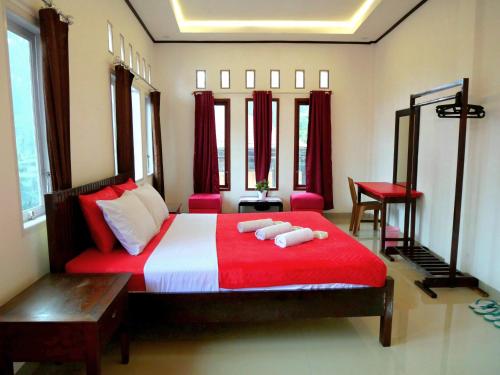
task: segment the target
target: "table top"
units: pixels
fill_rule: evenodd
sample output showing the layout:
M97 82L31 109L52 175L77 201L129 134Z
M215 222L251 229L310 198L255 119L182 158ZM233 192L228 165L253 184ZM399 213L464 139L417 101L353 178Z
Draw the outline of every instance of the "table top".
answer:
M240 203L258 203L262 202L273 203L282 203L282 199L278 197L266 197L266 198L262 200L257 197L253 196L249 196L247 197L240 197L239 202Z
M386 182L355 182L358 186L360 188L363 190L381 198L404 198L406 195L406 189L403 185L394 184ZM423 193L412 189L412 198L418 198L423 195Z
M132 274L47 274L0 308L0 323L13 322L97 322L123 289L125 289Z

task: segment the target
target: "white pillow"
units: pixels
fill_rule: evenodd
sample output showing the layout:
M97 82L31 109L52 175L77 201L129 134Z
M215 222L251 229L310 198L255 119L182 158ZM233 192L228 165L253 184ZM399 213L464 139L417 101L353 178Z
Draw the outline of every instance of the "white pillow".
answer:
M169 216L169 211L167 206L165 202L159 193L152 186L148 184L144 184L138 188L131 191L140 199L143 204L149 211L153 218L156 224L158 229L160 229L163 223Z
M136 255L140 254L151 239L158 231L158 228L153 218L146 207L141 202L131 191L126 191L120 198L113 200L100 200L96 201L97 205L101 208L105 219L112 231L123 246L131 255Z

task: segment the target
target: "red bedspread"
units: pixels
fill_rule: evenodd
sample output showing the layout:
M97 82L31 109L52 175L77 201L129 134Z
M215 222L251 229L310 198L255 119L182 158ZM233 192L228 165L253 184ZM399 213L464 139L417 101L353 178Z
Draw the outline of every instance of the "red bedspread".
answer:
M284 285L307 284L324 284L333 283L354 284L380 287L384 285L387 270L384 262L364 246L316 212L284 212L283 213L219 215L217 225L217 250L219 269L219 287L226 289L252 288ZM238 221L251 220L264 217L282 221L288 221L297 226L309 227L313 230L321 230L329 232L329 238L322 240L317 239L300 245L282 249L275 245L273 241L258 241L253 232L241 234L237 232L236 226Z
M378 257L361 244L339 229L318 213L310 212L285 212L280 213L230 214L218 215L217 226L217 251L219 271L219 287L225 289L251 288L301 284L326 284L333 283L354 284L380 287L385 284L386 266ZM89 249L65 265L68 273L102 273L129 272L133 274L128 287L130 291L145 291L144 266L147 260L176 217L172 215L164 223L159 234L155 236L139 256L132 256L122 249L117 249L110 253L103 253L95 249ZM258 241L253 233L237 233L236 222L268 217L283 221L289 221L294 225L309 227L314 230L321 230L329 232L329 238L324 240L314 240L304 244L284 249L275 246L273 241Z

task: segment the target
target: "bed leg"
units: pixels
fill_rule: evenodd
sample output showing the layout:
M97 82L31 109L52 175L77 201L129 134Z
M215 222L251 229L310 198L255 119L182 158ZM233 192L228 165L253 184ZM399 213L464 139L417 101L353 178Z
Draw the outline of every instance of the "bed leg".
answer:
M394 285L394 281L391 277L387 277L386 281L384 303L384 311L380 318L380 327L379 340L383 347L387 347L391 346L392 323L393 309Z

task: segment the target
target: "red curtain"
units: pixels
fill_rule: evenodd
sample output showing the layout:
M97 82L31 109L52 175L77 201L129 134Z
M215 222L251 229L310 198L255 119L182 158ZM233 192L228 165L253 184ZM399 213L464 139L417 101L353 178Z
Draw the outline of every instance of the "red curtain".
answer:
M195 134L194 157L193 173L194 187L194 193L219 193L219 172L215 122L214 101L213 93L211 91L195 92Z
M324 199L324 210L333 209L332 163L331 152L331 92L323 91L312 91L310 95L309 110L308 139L307 143L306 164L306 191L316 193L322 195Z
M131 88L134 77L134 74L119 64L115 68L116 83L115 87L116 109L117 155L118 173L125 173L134 178L135 174L134 161L133 122L132 117L132 109Z
M257 182L268 179L271 161L271 147L272 125L272 92L268 91L253 91L253 115L254 137L254 153L256 180Z
M44 88L47 138L52 187L54 191L71 188L72 184L71 167L70 126L69 72L68 41L68 24L60 20L56 10L51 7L39 10L40 30L43 60Z
M157 91L153 91L150 95L153 113L153 153L154 161L153 182L153 186L160 194L165 199L164 188L163 160L162 153L161 126L160 119L160 101L161 93Z

